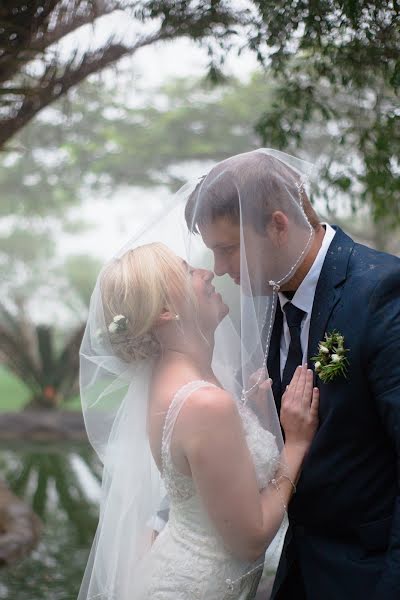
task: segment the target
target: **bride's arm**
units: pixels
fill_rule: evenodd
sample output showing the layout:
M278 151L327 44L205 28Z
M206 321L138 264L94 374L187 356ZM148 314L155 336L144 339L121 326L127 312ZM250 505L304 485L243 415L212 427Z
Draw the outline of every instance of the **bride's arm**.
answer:
M251 561L259 557L274 537L282 521L284 512L293 492L292 482L297 481L304 458L316 429L317 423L318 400L317 393L312 387L312 374L301 368L296 374L290 387L282 401L281 415L286 434L286 442L283 453L285 472L274 474L279 484L271 483L260 493L258 488L254 466L246 441L240 416L232 397L223 390L201 390L192 396L186 405L179 420L177 433L189 463L195 484L209 514L228 548L238 557ZM279 478L283 474L289 476Z

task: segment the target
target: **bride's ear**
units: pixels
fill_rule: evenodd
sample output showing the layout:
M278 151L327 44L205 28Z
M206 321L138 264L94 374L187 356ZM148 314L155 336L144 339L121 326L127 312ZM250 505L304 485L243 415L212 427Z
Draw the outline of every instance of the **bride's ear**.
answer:
M166 324L172 321L178 321L179 319L179 315L167 309L163 309L162 313L160 315L157 319L155 323L156 326L161 326Z
M273 241L278 248L287 244L288 238L289 221L287 216L281 211L276 211L271 214L271 219L267 226L267 229L269 236Z

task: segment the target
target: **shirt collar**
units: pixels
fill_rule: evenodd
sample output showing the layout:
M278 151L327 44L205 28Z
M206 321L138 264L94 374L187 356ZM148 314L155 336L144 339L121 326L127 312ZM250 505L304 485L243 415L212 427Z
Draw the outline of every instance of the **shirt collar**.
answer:
M336 232L328 223L321 223L325 229L325 234L319 251L311 267L306 276L296 291L291 301L293 305L307 313L311 313L316 289L317 283L320 276L324 261L330 245L331 244ZM289 300L283 293L279 292L278 297L279 295L280 304L282 309Z

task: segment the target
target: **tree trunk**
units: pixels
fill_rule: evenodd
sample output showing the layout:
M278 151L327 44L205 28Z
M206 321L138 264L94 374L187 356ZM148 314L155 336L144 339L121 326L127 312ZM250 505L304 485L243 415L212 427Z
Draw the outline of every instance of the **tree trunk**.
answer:
M24 407L24 410L44 410L46 411L59 409L63 399L61 395L56 391L53 393L51 393L45 389L42 394L33 396L29 401Z

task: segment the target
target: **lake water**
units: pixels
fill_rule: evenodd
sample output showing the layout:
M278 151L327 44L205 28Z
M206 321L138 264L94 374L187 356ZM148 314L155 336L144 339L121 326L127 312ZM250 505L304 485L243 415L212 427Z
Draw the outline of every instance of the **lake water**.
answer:
M0 446L0 474L16 494L30 505L43 522L44 529L39 543L29 556L16 564L0 569L0 600L76 600L98 519L98 501L100 492L101 470L98 460L87 444L75 444L58 442L51 444L9 444Z

